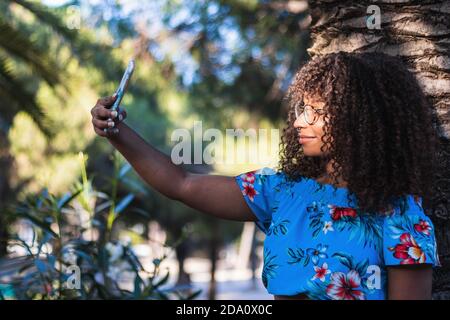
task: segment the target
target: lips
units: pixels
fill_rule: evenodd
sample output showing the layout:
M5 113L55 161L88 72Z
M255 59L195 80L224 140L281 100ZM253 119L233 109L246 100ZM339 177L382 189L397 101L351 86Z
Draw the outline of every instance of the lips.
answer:
M312 141L314 141L315 137L303 135L300 135L299 139L299 143L303 145L304 144L306 144Z

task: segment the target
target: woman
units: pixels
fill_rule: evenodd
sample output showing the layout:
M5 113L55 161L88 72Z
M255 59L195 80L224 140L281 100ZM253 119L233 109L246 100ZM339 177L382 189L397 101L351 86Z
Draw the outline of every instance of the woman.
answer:
M181 201L191 207L220 218L242 221L254 221L265 234L263 283L275 299L431 299L432 267L441 266L438 257L433 224L422 208L422 198L429 195L437 137L432 121L432 111L415 79L399 61L392 57L377 53L345 53L341 52L313 58L297 72L285 98L289 107L287 123L282 135L280 169L276 171L266 168L233 177L192 174L173 164L169 158L149 145L122 121L127 113L113 113L109 109L115 97L101 98L92 110L94 129L97 134L107 138L123 155L146 182L160 192L172 199ZM104 128L115 127L114 133L105 133Z

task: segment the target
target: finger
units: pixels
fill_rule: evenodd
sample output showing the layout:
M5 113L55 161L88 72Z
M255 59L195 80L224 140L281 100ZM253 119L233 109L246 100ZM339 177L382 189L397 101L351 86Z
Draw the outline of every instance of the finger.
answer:
M126 111L124 114L124 109L120 107L117 109L118 115L117 113L117 117L111 119L116 123L119 123L123 121L126 117Z
M123 109L122 116L123 114L123 118L124 120L127 116L127 113L125 109Z
M113 128L104 128L103 131L106 135L108 137L114 136L118 134L119 133L119 129L115 127Z
M95 130L96 134L103 137L107 137L107 133L103 130L96 127L94 127L94 132Z
M115 93L114 95L105 97L98 99L97 104L104 105L102 106L108 107L112 106L117 97L117 96Z
M103 120L110 119L114 119L117 115L117 111L112 111L108 109L104 106L102 105L98 105L97 107L95 119L96 118Z
M115 125L113 121L111 120L101 120L94 118L92 120L93 125L98 128L101 129L114 127Z
M126 110L121 108L119 111L118 120L120 122L126 119L127 115L126 111L124 111Z

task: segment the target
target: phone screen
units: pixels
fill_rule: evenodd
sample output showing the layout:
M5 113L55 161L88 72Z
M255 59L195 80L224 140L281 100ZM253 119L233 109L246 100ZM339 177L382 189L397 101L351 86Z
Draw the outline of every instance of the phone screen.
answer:
M111 110L117 110L120 104L126 90L135 67L135 63L133 59L128 63L128 65L123 75L122 79L116 92L117 96L117 98L111 108Z

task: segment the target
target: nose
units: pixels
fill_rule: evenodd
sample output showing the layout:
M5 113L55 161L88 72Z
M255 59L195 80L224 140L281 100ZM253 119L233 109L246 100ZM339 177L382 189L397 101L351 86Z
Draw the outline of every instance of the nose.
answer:
M298 129L301 128L307 127L308 125L304 120L304 118L301 114L294 122L294 128Z

